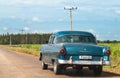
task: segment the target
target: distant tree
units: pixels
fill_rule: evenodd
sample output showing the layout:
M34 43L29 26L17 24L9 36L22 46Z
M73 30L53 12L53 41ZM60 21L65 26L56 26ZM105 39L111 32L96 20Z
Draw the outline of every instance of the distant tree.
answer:
M117 40L113 40L113 43L117 43L118 41Z
M37 33L33 34L27 33L29 34L12 34L6 33L8 34L4 34L0 35L0 44L10 44L10 36L11 34L11 38L12 44L27 44L25 43L30 44L44 44L47 40L48 42L49 36L52 34L50 33L39 34ZM27 39L26 40L26 38L27 38Z

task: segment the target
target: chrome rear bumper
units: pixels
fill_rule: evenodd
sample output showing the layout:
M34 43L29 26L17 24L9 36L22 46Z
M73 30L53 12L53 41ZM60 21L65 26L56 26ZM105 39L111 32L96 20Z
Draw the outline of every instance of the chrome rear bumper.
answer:
M103 65L111 65L111 62L109 61L103 61Z
M73 64L86 65L110 65L111 64L110 61L78 61L66 60L60 60L59 58L58 63L61 64Z

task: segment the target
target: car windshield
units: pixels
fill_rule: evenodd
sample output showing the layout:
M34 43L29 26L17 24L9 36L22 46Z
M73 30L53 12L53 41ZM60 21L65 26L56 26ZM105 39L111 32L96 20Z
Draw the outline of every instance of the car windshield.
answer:
M91 36L77 35L66 35L59 37L56 39L56 43L91 43L96 44L96 40L95 37Z

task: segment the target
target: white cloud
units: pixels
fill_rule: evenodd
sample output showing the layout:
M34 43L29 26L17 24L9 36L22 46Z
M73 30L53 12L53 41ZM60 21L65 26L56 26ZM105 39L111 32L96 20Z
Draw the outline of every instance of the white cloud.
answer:
M115 13L120 14L120 8L119 10L115 10Z
M31 32L33 33L39 33L39 31L38 30L34 30L34 31Z
M37 17L33 17L32 20L34 22L39 22L41 20Z
M28 27L24 27L23 30L27 31L31 28Z
M4 27L3 30L6 31L9 29L6 27Z
M98 6L94 5L91 5L87 6L79 6L78 9L84 11L91 11L89 12L93 11L92 12L98 11L96 12L103 11L101 12L108 11L112 11L120 8L118 7L106 6Z
M0 0L0 3L3 4L30 4L34 1L32 0Z
M57 29L51 32L57 32L61 30L57 30Z
M33 30L32 33L46 33L46 31L37 30Z
M101 36L96 32L96 31L92 29L88 29L87 31L92 33L93 34L98 38Z
M63 22L65 20L63 19L58 19L59 22Z
M15 19L17 17L15 16L10 16L11 19Z
M88 29L87 31L93 33L97 33L92 29Z
M94 9L96 9L91 6L82 6L77 8L80 10L86 11L90 11Z
M54 4L59 4L63 2L65 2L65 0L0 0L0 4L11 4L9 5L13 4L17 5L18 4L22 4L35 5L39 4L42 5L49 5L47 4L54 5L52 4L56 5Z

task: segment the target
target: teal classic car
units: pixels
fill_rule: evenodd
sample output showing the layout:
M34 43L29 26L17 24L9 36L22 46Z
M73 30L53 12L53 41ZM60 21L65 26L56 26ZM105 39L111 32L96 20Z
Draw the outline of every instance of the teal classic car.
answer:
M42 65L42 69L47 69L48 67L48 65L53 65L53 70L55 74L60 74L61 70L66 69L68 67L70 67L77 70L78 71L82 70L84 67L88 67L91 71L92 69L95 75L101 75L103 66L106 65L110 65L110 53L111 55L110 49L106 46L101 46L97 45L96 39L94 35L88 32L78 31L58 31L60 32L53 33L50 37L48 44L45 44L41 45L40 54L40 58Z

